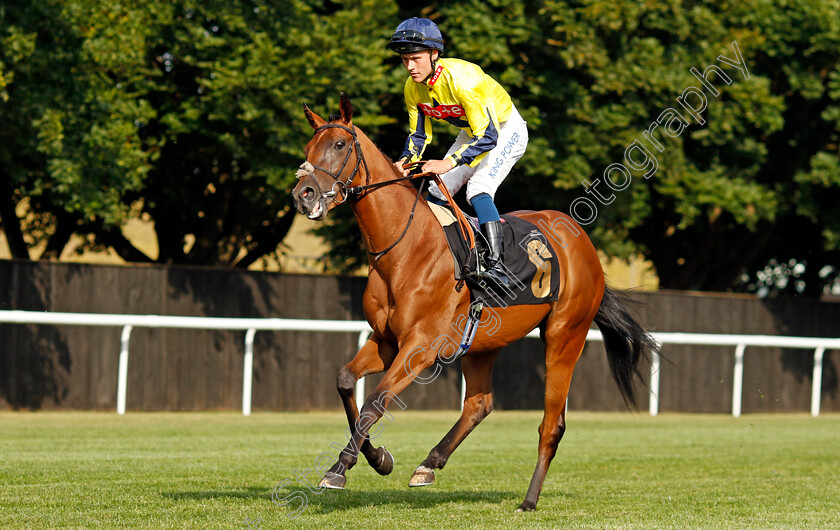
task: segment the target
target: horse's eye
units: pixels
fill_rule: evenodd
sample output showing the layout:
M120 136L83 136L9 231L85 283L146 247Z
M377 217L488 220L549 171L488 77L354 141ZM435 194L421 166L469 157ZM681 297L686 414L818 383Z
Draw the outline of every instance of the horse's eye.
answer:
M342 149L345 145L345 142L340 140L341 141L336 142L336 143L334 147L338 150Z

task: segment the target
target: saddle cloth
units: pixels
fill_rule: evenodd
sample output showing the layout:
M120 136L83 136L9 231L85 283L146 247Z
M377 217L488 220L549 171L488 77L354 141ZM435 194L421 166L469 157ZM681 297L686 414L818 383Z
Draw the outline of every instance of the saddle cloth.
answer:
M453 211L447 207L428 203L444 230L455 265L455 280L465 280L470 287L472 301L481 301L489 307L506 307L512 305L528 305L549 303L558 299L559 270L557 257L547 238L537 226L516 216L502 215L504 243L504 268L510 284L507 288L476 281L467 274L477 270L478 253L483 253L485 244L476 219L466 216L475 234L477 252L470 252L462 235Z

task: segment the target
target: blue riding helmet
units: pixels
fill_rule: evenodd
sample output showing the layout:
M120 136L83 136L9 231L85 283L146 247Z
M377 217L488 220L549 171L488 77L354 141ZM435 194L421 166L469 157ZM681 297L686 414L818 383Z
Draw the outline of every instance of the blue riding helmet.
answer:
M393 51L399 54L411 53L422 50L431 49L437 49L442 53L444 49L444 41L441 33L438 27L432 20L414 17L400 22L387 46Z

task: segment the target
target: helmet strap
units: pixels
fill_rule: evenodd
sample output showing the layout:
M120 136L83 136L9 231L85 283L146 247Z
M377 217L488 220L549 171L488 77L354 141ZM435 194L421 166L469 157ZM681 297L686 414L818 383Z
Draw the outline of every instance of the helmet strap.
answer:
M429 75L425 80L424 78L424 83L430 79L434 74L436 70L437 61L440 59L440 51L430 47L429 51L430 55L430 59L431 71ZM433 60L432 57L435 51L439 52L437 58Z

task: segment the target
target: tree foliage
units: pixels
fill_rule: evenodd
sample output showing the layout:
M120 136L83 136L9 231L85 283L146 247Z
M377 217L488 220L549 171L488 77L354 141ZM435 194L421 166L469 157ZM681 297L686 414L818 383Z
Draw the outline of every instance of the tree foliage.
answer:
M532 140L520 171L509 178L499 202L507 208L553 208L567 211L575 198L590 197L598 207L597 218L587 228L598 247L617 257L639 252L654 262L662 287L709 290L745 289L755 279L750 276L773 259L805 265L807 281L789 282L788 289L802 291L804 284L815 295L833 280L825 268L837 262L836 244L830 237L838 229L826 178L837 166L836 80L838 75L838 3L834 1L805 2L612 2L604 1L527 3L503 0L492 2L444 3L438 12L452 42L452 53L480 63L507 86L530 125ZM733 81L728 85L711 76L721 95L713 97L706 88L707 108L682 134L673 139L658 133L663 150L657 151L643 135L661 112L672 107L689 116L675 101L687 87L705 88L689 69L703 70L710 64L720 65ZM596 201L584 184L602 180L609 164L625 162L625 151L636 139L649 147L659 166L649 179L632 170L632 182L607 205ZM749 68L749 78L717 60L719 55L733 57L732 42L736 42ZM602 184L602 193L612 192Z
M286 197L310 131L299 110L304 100L324 114L336 111L339 89L352 95L359 125L392 157L401 151L407 129L401 91L405 71L383 46L399 20L424 15L438 21L447 42L446 54L476 62L507 87L530 128L530 147L496 198L501 210L550 208L567 211L578 197L591 199L598 215L586 228L598 247L613 257L639 253L652 260L663 287L711 290L766 290L818 296L840 276L840 160L838 153L840 122L840 0L741 1L471 0L425 2L292 0L285 2L234 1L225 3L114 4L103 0L34 1L0 8L0 177L3 227L16 256L36 241L46 241L55 254L72 231L90 234L90 245L111 245L129 260L151 259L130 246L118 229L128 217L142 215L156 221L162 262L245 265L274 250L288 228L291 214ZM348 209L340 207L322 229L333 246L333 266L349 268L366 259ZM617 191L604 187L604 172L611 164L625 162L625 150L637 140L656 158L657 171L647 179L634 168L627 187ZM657 131L661 151L644 134L669 107L686 115L689 125L676 136ZM707 109L691 117L676 101L689 86L706 92ZM720 93L714 96L691 71L720 66L732 83L709 77ZM734 57L733 41L744 58L749 75L719 61L719 56ZM604 205L587 189L597 179L614 200ZM22 200L31 212L23 220L10 217ZM429 155L441 155L448 145L441 135Z
M0 214L14 257L28 258L27 248L46 242L49 258L58 255L73 232L87 233L90 247L112 246L127 261L243 266L274 252L292 223L288 194L309 130L299 111L304 100L337 101L337 86L358 95L360 123L375 125L378 119L364 120L365 111L376 108L376 97L386 91L383 51L370 45L381 41L383 31L357 32L358 27L384 28L391 13L368 0L349 1L327 10L321 2L302 1L267 2L242 0L222 3L180 1L161 3L116 3L105 0L34 1L2 8L2 84L0 161L5 202ZM159 256L145 256L124 237L120 228L131 216L153 220L159 245ZM28 207L26 218L18 219L14 212L22 200ZM351 63L367 74L361 77L347 67Z

